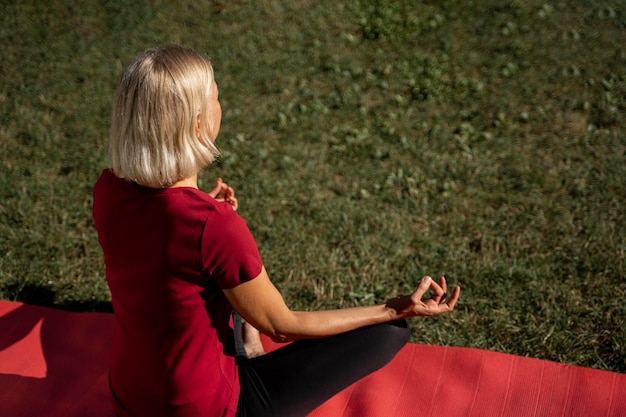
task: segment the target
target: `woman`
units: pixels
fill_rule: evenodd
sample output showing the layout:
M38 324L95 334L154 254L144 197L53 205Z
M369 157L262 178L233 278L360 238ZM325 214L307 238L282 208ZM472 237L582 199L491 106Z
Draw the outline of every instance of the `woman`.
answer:
M438 283L425 276L413 294L388 300L387 304L328 311L303 312L290 310L268 277L254 240L243 219L236 212L238 202L232 188L218 178L215 188L207 194L197 189L197 173L219 155L215 143L222 119L217 87L209 61L197 53L176 45L147 50L126 67L119 84L114 102L110 142L111 169L104 170L94 189L94 218L106 265L106 273L117 321L110 368L110 385L113 404L118 417L304 416L335 393L389 362L410 337L404 318L452 312L461 292L457 286L447 300L445 278ZM269 354L263 354L258 331L280 342L295 342ZM428 290L434 295L422 300Z

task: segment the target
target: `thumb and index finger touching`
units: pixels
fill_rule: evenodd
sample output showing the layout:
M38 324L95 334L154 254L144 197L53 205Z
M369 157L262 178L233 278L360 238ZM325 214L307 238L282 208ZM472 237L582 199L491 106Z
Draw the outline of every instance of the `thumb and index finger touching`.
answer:
M208 194L212 197L221 202L228 202L235 211L238 207L238 201L235 195L234 189L226 184L221 178L217 178L215 186Z
M424 276L414 293L411 296L412 300L415 304L422 302L423 298L429 290L433 292L428 300L435 302L437 306L434 311L437 313L451 311L453 310L460 296L460 287L456 285L453 289L451 294L448 294L447 289L447 283L445 277L441 276L438 283L429 276Z

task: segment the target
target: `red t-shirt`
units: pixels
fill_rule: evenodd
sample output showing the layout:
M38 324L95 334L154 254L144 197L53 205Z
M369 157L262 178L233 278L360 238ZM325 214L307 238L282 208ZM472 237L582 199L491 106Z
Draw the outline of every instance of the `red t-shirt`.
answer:
M231 307L221 290L232 288L259 275L263 266L256 244L243 219L226 203L220 203L205 193L193 188L152 189L118 178L109 170L104 170L94 189L94 219L106 266L106 277L111 291L116 323L110 370L110 380L114 407L120 417L159 416L196 417L235 416L239 392L239 384L235 365Z

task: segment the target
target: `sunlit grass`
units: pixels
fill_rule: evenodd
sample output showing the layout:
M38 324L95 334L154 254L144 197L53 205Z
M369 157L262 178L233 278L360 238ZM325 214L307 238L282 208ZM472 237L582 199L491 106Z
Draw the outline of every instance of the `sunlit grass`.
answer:
M428 2L390 1L310 2L306 1L223 2L183 5L173 2L81 2L28 2L7 6L0 19L0 118L0 296L4 298L74 309L110 311L102 260L91 218L91 187L105 165L109 110L118 74L130 59L148 46L180 42L206 53L214 62L224 114L219 143L224 155L220 163L204 170L200 183L207 189L218 175L237 188L242 212L257 239L270 274L292 307L325 308L373 303L412 289L423 275L444 275L464 287L461 303L453 316L413 321L414 341L483 348L617 371L626 372L626 218L626 141L624 126L626 9L607 1L555 5L538 1Z

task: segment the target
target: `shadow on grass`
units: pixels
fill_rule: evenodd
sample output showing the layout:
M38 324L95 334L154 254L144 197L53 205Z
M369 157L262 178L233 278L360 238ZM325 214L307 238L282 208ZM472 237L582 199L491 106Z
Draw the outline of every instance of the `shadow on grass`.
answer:
M57 300L56 293L53 289L45 286L31 283L25 284L12 284L5 288L4 292L13 296L9 297L14 301L45 307L55 308L68 311L81 312L100 312L113 313L113 308L110 301L94 300L67 300L61 301Z

